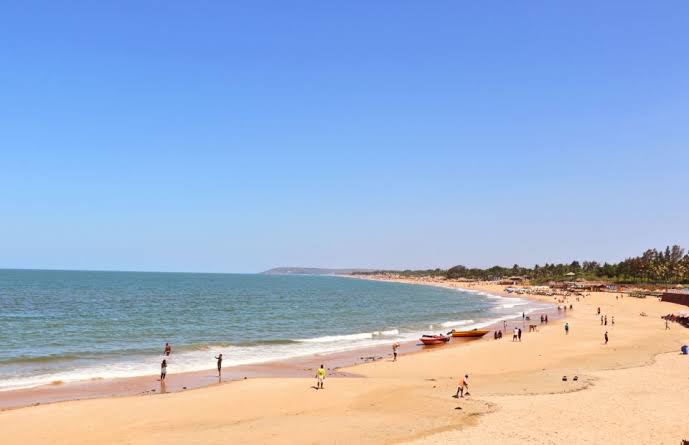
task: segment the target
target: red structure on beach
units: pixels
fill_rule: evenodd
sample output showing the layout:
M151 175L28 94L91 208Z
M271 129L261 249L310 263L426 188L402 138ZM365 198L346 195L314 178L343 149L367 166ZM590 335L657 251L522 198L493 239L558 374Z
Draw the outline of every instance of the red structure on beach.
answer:
M674 303L689 306L689 292L675 291L677 292L667 292L662 295L661 301Z

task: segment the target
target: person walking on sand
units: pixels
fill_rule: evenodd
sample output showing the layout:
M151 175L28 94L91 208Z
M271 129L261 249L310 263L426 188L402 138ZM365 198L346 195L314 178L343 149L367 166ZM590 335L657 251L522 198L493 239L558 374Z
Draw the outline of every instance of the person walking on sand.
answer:
M600 315L600 307L598 307L597 310L597 315Z
M568 335L569 331L569 326L568 322L566 322L564 327L566 335Z
M548 324L548 316L547 313L544 317L545 324Z
M160 381L164 381L166 377L167 367L167 363L165 359L163 359L161 363L161 368Z
M317 379L317 389L324 389L324 381L326 377L326 372L323 365L321 364L320 368L318 369L316 377Z
M522 332L522 330L520 329L518 329L518 341L521 342Z
M218 376L221 377L221 373L223 356L221 352L219 355L214 358L217 360L217 364Z
M396 342L392 345L393 355L393 362L396 362L398 353L398 348L399 350L400 344L397 342Z
M608 322L607 315L605 315L604 320L604 325L606 325L607 327Z
M515 327L513 331L513 337L512 341L514 342L518 340L518 328Z
M469 387L469 382L468 384L469 377L467 373L460 381L457 390L456 394L454 396L455 398L464 397L464 394L466 391L466 395L469 395L468 389Z
M608 343L609 338L608 335L608 331L606 331L604 335L604 339L606 346Z
M600 322L601 325L605 324L604 323L604 317L605 316L601 315Z
M171 352L171 346L170 344L166 342L164 349L164 355L166 356L170 356Z
M614 326L615 324L615 320L613 315L611 318L611 325Z

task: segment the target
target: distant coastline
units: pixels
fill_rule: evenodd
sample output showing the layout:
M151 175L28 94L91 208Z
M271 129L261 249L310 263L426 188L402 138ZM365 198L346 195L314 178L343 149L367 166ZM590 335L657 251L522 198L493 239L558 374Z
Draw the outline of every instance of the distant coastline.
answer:
M359 273L373 273L375 269L351 268L336 269L322 268L296 267L277 267L261 272L261 274L268 275L349 275Z

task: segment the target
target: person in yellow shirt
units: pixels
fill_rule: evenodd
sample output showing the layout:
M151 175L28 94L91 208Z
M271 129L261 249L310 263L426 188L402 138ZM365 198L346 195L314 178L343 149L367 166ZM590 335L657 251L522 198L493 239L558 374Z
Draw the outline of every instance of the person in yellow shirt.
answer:
M317 379L317 389L324 389L324 380L326 377L326 372L323 365L321 364L320 368L318 369L316 377Z

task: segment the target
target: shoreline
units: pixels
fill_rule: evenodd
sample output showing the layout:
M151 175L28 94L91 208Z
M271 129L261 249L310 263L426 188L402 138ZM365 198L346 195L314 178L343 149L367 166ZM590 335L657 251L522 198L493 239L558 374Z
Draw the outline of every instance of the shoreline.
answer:
M223 444L231 437L234 443L359 443L363 444L400 443L415 445L511 443L608 443L673 444L689 437L689 427L686 423L687 357L678 354L679 346L689 340L689 330L673 323L667 331L660 316L687 308L654 299L616 298L616 294L592 292L579 300L569 299L574 306L565 319L572 329L565 335L563 318L538 327L537 332L524 332L523 342L485 339L402 354L396 364L388 359L342 367L335 371L354 378L327 379L324 391L314 390L313 376L288 378L278 377L254 378L153 397L112 397L56 403L0 412L0 425L12 445L45 441L45 431L50 431L51 444L95 443L134 444L166 443L181 444L193 442ZM465 374L471 375L471 397L453 399L459 377ZM615 316L615 324L601 325L597 308L611 319ZM610 345L601 340L604 331L610 331ZM487 285L487 290L498 291L498 287Z
M157 374L153 374L114 378L96 378L67 382L53 382L26 388L9 389L0 391L0 411L9 410L68 401L117 397L156 395L189 391L248 379L263 378L310 378L321 362L327 362L329 371L333 377L361 377L354 373L340 371L341 368L348 368L369 362L388 358L392 356L390 346L395 340L400 343L400 356L427 352L434 349L423 345L416 340L402 341L391 338L389 344L358 347L346 350L312 354L251 364L223 367L222 380L218 379L216 368L175 373L168 373L165 383L161 384ZM519 298L542 302L543 300L511 295L504 292L488 292L431 283L416 282L412 280L387 280L346 276L350 278L415 285L433 286L462 291L493 295L505 298ZM503 321L524 328L524 323L517 314L506 318L498 317L481 326L481 329L496 330L503 329ZM472 342L489 340L488 333L483 339L463 339L453 338L446 347L456 347ZM540 312L547 313L553 321L561 317L552 308ZM453 328L444 326L445 331Z

